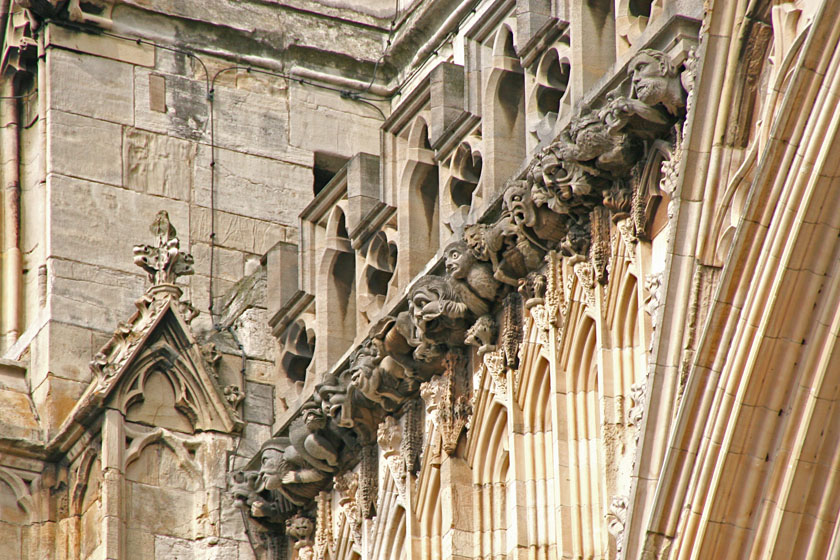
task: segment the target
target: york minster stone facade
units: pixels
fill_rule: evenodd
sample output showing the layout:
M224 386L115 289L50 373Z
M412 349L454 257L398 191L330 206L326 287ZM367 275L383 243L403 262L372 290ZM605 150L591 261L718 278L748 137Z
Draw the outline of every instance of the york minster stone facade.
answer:
M840 556L840 113L840 2L821 0L2 0L0 77L0 559L299 560L836 558Z

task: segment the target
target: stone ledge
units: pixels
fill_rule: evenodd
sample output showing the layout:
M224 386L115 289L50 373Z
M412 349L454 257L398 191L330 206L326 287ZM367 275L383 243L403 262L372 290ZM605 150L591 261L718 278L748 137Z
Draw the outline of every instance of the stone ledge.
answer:
M26 385L25 375L27 369L23 362L7 359L0 358L0 390L5 390L14 391L22 393L28 393L28 389Z

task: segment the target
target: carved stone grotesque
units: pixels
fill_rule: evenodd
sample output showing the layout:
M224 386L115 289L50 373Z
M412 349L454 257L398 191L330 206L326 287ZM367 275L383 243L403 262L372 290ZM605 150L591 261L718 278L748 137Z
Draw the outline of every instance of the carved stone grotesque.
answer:
M309 560L313 558L314 554L313 544L314 545L315 522L306 516L299 513L286 520L286 534L294 540L294 549L297 551L299 560Z
M452 341L457 345L463 344L464 328L464 319L468 310L466 304L461 301L457 294L443 277L430 275L422 278L413 286L408 296L409 310L415 329L416 338L419 343L413 354L418 359L426 361L440 357L443 347Z
M351 366L343 370L339 375L329 374L324 376L324 381L316 387L317 397L313 400L319 404L324 414L331 418L336 426L345 430L355 430L360 440L369 441L375 436L376 426L384 414L384 410L365 396L363 390L372 396L376 396L375 390L380 388L378 383L369 377L378 366L365 352L360 352L351 359ZM353 376L357 376L357 382L353 382ZM382 379L378 370L375 375Z
M489 352L495 351L496 347L494 343L497 333L496 321L489 315L482 315L467 331L465 341L466 344L478 347L478 354L480 357Z
M523 300L546 336L551 322L563 323L555 263L543 274L544 257L567 256L590 307L595 305L596 282L606 282L615 224L634 210L645 150L669 141L672 128L685 112L685 97L677 70L664 53L644 49L631 60L628 71L632 83L628 96L626 80L597 107L582 107L562 136L534 158L524 177L507 184L501 209L489 221L465 226L462 237L444 249L446 276L428 275L418 280L407 295L407 309L372 324L368 339L351 354L346 368L324 375L311 400L290 423L287 436L270 439L260 451L260 472L242 476L239 502L250 507L253 515L272 515L272 509L305 505L326 489L333 478L358 545L363 519L373 514L376 448L377 438L396 480L403 480L416 461L398 456L397 416L419 392L427 404L427 415L440 434L444 452L452 454L472 415L467 382L461 377L464 344L476 346L499 394L507 394L507 371L513 371L513 391L520 381L516 374L523 334L522 317ZM181 256L168 218L162 213L152 230L158 237L158 247L139 247L136 259L156 282L172 282L177 275L189 273L190 260ZM619 548L623 515L618 503L609 520ZM638 424L640 391L634 385L634 407L627 422ZM307 342L294 357L310 358L309 337L301 330L300 342ZM347 473L361 458L362 484ZM500 328L494 319L499 300L504 302ZM304 378L305 365L297 378Z
M492 268L488 263L478 261L470 251L466 243L462 241L456 241L447 246L444 252L446 263L446 270L449 276L451 286L470 311L477 317L488 313L491 304L496 298L500 286L498 281L494 278Z
M490 262L496 279L514 287L518 285L518 279L539 266L545 254L545 250L534 244L533 240L528 237L522 228L515 223L510 213L506 212L494 224L475 224L465 228L464 240L471 252L477 259Z
M259 471L247 471L239 470L231 473L229 483L229 492L233 499L233 505L248 512L251 517L273 522L278 521L282 513L282 509L280 504L259 491L260 475Z
M671 62L667 54L660 51L645 49L636 54L627 68L632 80L632 96L651 107L661 104L672 115L677 116L685 107L685 93L681 84L678 71Z
M338 469L340 444L326 429L328 420L320 407L314 402L305 404L300 416L291 421L288 437L279 437L268 440L261 449L260 485L259 490L275 490L293 504L300 505L314 498L321 489L321 483Z
M329 439L324 431L327 426L328 420L322 409L313 405L311 406L304 405L301 416L292 421L289 430L289 437L293 447L302 459L324 472L333 472L338 463L339 454L336 445Z
M518 226L530 228L539 240L555 243L560 241L566 234L565 217L545 207L538 206L532 196L531 189L526 181L514 181L509 185L504 194L504 202L514 221Z
M245 398L245 395L239 386L231 384L226 386L223 391L226 400L235 410L239 405Z
M369 400L388 412L392 412L397 409L408 396L417 389L419 382L406 375L405 369L396 364L393 359L385 355L382 341L378 339L371 339L366 342L355 354L351 360L350 373L350 387L356 390Z

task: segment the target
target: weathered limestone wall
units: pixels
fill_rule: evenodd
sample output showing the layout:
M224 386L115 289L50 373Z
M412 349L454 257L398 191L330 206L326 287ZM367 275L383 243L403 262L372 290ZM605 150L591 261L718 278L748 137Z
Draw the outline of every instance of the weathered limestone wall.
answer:
M256 4L245 10L161 3L139 7L121 3L103 14L112 33L141 35L162 47L46 22L14 1L9 29L34 21L25 31L43 55L22 65L17 75L19 102L3 105L4 124L17 112L19 153L2 148L4 163L16 156L20 183L20 250L22 257L22 296L9 301L10 276L4 274L0 392L0 504L0 556L7 558L253 558L239 510L224 496L229 470L271 436L277 411L286 410L284 384L277 385L274 365L276 350L267 317L265 256L276 244L298 243L298 215L313 195L315 165L334 171L360 149L378 152L381 112L328 90L243 68L255 62L276 73L311 51L343 51L337 62L345 68L365 64L378 52L390 4L367 13L340 6L285 7L280 18L273 8ZM235 385L245 398L230 401L243 421L241 431L195 433L166 395L174 381L158 380L148 387L173 420L123 409L111 421L85 420L84 434L67 436L68 419L96 377L88 365L120 323L129 320L149 282L132 261L132 246L152 240L148 227L163 209L179 234L181 250L194 255L194 274L181 281L186 297L200 312L190 329L203 343L209 340L219 354L214 367L218 391ZM20 327L11 337L6 319L11 303L16 304ZM6 37L7 52L24 52L11 32ZM43 447L64 440L77 442L68 450ZM9 225L14 218L4 209L0 221ZM150 425L166 432L149 437ZM85 14L86 23L103 24Z

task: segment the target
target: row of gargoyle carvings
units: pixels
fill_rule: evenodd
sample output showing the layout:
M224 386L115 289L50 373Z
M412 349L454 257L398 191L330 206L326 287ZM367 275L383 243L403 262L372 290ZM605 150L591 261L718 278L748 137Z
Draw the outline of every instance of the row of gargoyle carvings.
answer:
M481 354L494 350L498 333L495 316L500 303L522 300L505 296L518 288L527 299L541 297L546 283L535 274L551 249L577 261L588 259L596 221L611 214L614 220L629 215L634 194L634 180L652 141L667 139L684 114L686 94L678 70L665 53L644 49L629 62L629 96L614 91L600 108L582 110L559 139L536 155L523 179L510 182L503 194L503 206L493 222L467 226L463 239L450 244L444 250L446 276L423 276L408 290L407 309L379 321L339 374L328 374L288 428L288 435L266 441L258 455L259 470L236 473L233 478L233 498L254 517L278 523L295 511L309 506L320 491L327 489L335 475L356 465L362 447L376 444L377 428L387 415L398 414L403 404L418 396L420 385L440 374L454 388L453 363L464 363L458 359L466 345L477 345ZM449 406L454 408L456 400L450 393ZM465 414L452 409L443 414ZM597 279L606 282L605 270Z

